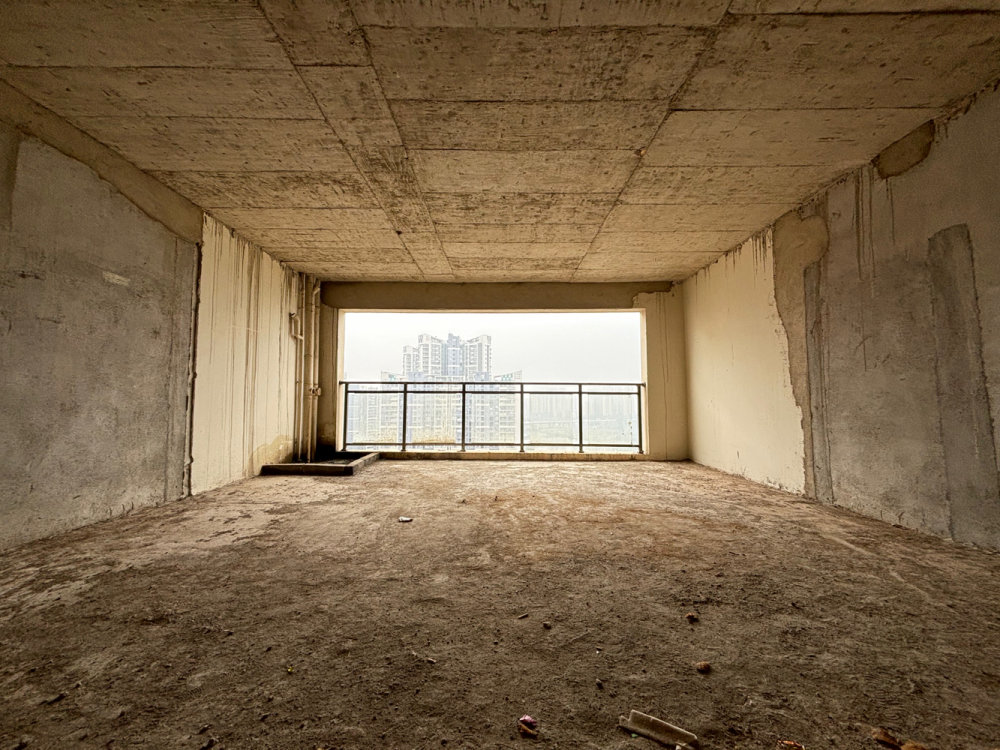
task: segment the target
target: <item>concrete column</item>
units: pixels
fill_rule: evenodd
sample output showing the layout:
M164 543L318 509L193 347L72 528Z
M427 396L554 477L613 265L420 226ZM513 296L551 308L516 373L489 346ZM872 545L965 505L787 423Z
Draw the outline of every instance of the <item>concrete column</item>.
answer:
M646 383L646 419L644 424L646 435L644 443L651 458L659 460L683 460L688 458L688 434L684 315L682 288L678 286L668 292L640 293L634 299L634 307L643 311L644 344L643 357L643 376Z
M318 401L317 430L317 445L323 448L337 448L341 430L338 427L339 402L338 373L337 362L342 356L339 345L338 324L340 317L338 310L325 304L320 304L319 344L319 385L321 390Z

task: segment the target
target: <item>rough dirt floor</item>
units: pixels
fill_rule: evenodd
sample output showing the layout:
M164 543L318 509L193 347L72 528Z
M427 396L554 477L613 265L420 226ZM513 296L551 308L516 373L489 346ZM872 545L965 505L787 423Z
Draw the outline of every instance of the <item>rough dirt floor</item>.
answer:
M0 569L0 748L489 748L493 747L656 748L615 728L619 715L635 707L698 733L704 748L778 748L782 739L817 748L876 748L869 736L873 724L932 748L974 750L1000 746L1000 557L812 503L690 464L435 462L381 462L353 478L268 477L249 481L44 540L4 554ZM519 738L514 724L526 712L540 721L537 740ZM712 663L708 675L694 669L702 660Z

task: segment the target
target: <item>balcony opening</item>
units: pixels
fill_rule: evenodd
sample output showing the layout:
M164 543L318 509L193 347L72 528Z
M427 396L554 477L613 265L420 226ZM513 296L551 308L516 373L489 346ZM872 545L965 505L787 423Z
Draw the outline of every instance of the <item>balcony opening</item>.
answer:
M641 311L594 312L345 312L341 389L342 441L344 449L390 452L456 452L502 454L635 454L645 452L645 387L643 375L643 323Z

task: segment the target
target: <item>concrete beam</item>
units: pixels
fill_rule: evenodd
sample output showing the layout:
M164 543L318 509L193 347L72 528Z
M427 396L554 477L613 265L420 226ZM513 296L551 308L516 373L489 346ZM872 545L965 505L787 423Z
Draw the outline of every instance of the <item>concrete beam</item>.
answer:
M582 284L568 283L546 284L524 283L470 284L415 284L326 282L322 285L322 300L325 305L346 310L632 310L634 297L641 293L668 291L672 285L668 282L633 284Z

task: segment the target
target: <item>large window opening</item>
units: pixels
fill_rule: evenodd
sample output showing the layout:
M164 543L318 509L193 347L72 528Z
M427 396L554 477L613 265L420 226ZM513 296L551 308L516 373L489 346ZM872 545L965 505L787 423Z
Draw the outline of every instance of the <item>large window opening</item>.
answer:
M643 452L645 395L642 368L642 312L438 313L344 312L343 408L342 439L347 450L632 453Z

